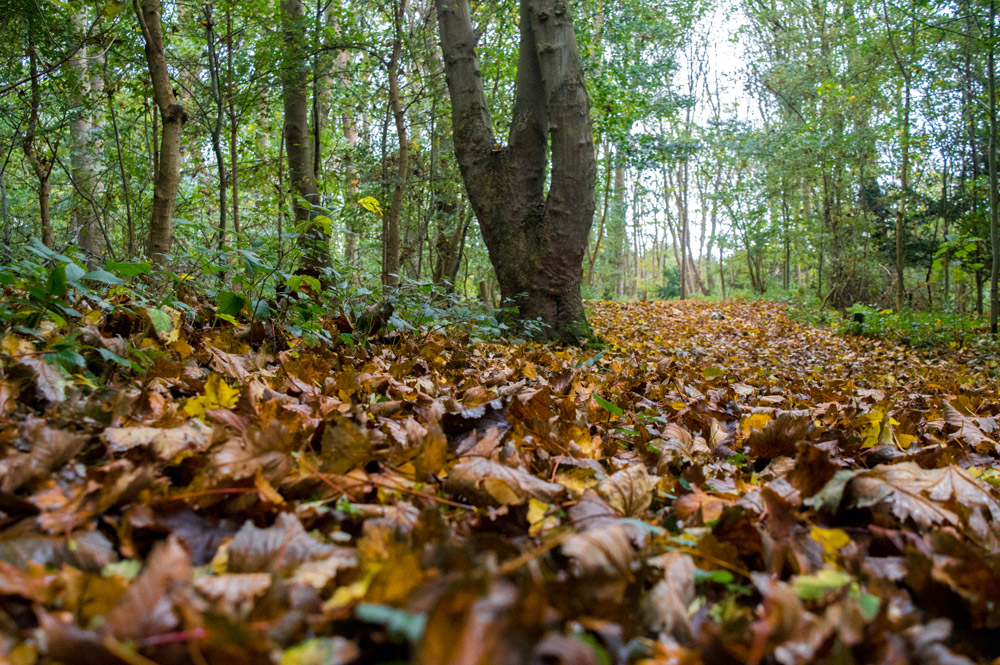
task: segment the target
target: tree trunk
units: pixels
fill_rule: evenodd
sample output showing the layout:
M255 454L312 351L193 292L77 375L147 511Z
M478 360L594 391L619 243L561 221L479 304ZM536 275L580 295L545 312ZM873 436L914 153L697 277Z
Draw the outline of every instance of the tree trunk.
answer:
M161 6L159 0L132 0L145 44L145 54L152 84L154 100L159 110L161 125L160 145L155 176L153 203L147 250L150 257L158 264L163 263L170 251L173 240L173 219L180 178L180 162L181 138L183 127L188 118L182 105L175 96L166 62L161 20Z
M239 211L238 144L238 120L235 107L236 84L233 57L236 36L233 31L232 22L232 7L227 5L226 14L227 44L227 99L230 128L230 165L229 174L232 190L233 229L238 234L241 230Z
M214 155L216 159L219 193L218 245L220 249L224 246L227 227L227 175L225 162L222 150L222 136L224 109L221 91L221 74L216 45L217 41L214 26L213 9L211 4L205 4L203 8L206 34L208 65L210 80L210 90L215 109L215 116L210 128L211 141Z
M315 221L318 216L313 208L320 203L316 175L313 170L312 147L308 126L310 107L306 86L308 80L306 64L308 60L304 53L304 6L301 0L281 0L281 22L286 48L282 72L282 83L284 118L283 136L287 158L289 184L292 193L298 245L302 253L301 268L305 273L317 276L330 265L329 239L325 230Z
M997 121L995 69L995 46L996 0L991 0L989 14L989 45L987 55L988 63L987 68L989 103L989 153L988 158L989 180L990 232L992 261L990 283L990 331L995 338L998 334L998 313L1000 313L1000 292L998 292L998 277L1000 277L1000 211L998 211L997 137Z
M95 90L99 81L92 70L86 47L82 47L69 64L77 75L78 85L77 100L81 109L69 124L72 138L71 171L75 192L71 226L71 236L75 237L78 245L92 260L98 256L101 248L98 241L99 223L94 201L100 196L100 180L95 177L95 154L97 146L93 136L95 126L91 109ZM87 16L86 10L79 10L73 15L77 35L84 35Z
M571 16L563 2L554 0L521 0L519 56L513 116L508 145L504 148L494 139L475 49L475 39L467 0L436 0L448 86L452 98L454 142L459 165L500 285L502 297L515 301L522 319L542 319L553 338L575 343L592 335L584 313L580 291L583 261L594 213L596 169L589 103ZM551 149L552 170L549 189L545 192L548 149Z
M41 223L42 243L48 247L53 247L53 236L50 215L50 176L54 162L55 148L52 149L53 157L47 160L43 159L38 153L35 143L41 101L38 66L38 59L34 44L29 40L27 53L29 60L30 76L30 105L29 116L25 133L22 137L22 147L26 158L31 166L38 181L38 198Z
M399 66L402 49L402 26L407 0L399 0L398 4L394 2L394 38L388 73L389 81L389 94L399 147L396 176L390 206L384 227L383 248L382 281L383 286L392 288L398 285L400 268L400 239L399 226L409 166L409 142L405 122L405 115L400 96L399 83Z

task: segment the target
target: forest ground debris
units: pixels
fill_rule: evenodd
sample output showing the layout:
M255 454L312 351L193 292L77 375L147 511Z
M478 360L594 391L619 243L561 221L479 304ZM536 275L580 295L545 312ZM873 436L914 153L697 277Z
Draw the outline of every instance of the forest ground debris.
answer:
M94 321L91 348L142 348L153 364L143 373L93 352L85 373L63 377L17 333L5 336L0 385L0 662L131 663L629 663L998 662L1000 617L1000 441L997 357L951 349L923 350L796 325L774 302L591 303L591 322L608 345L602 351L407 333L364 345L248 347L238 326L178 327L172 339L152 335L149 326Z

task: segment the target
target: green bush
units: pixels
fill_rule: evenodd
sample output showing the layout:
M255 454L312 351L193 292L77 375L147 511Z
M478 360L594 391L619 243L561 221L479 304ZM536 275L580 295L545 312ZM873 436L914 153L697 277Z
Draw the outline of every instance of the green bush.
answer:
M888 309L879 309L865 304L857 303L846 310L844 316L839 323L841 333L888 339L912 346L927 347L946 345L962 348L979 332L980 323L977 319L952 312L903 310L898 312Z

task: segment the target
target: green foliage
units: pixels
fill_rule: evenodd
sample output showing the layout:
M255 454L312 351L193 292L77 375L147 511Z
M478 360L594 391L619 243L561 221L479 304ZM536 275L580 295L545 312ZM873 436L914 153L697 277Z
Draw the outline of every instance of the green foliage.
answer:
M960 348L964 347L971 336L977 333L982 326L982 322L973 317L952 312L903 310L898 312L887 309L881 309L858 303L847 309L844 316L839 322L839 329L846 334L860 335L881 339L888 339L913 346L924 347L944 345Z

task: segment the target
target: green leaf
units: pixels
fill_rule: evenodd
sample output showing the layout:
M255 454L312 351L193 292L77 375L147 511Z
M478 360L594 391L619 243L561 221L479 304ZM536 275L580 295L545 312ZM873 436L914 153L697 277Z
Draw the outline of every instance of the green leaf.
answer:
M623 415L623 410L613 403L603 398L595 393L593 396L595 400L601 408L614 415L620 416Z
M97 350L102 358L116 363L126 368L130 368L131 364L128 360L106 349L102 348Z
M249 306L249 299L244 294L227 291L220 291L217 296L217 316L227 315L231 318L239 315L245 307Z
M57 265L51 271L48 279L47 286L46 295L57 298L62 298L67 293L67 287L66 270L64 265Z
M74 263L70 263L65 265L66 278L68 283L76 283L85 275L86 271L78 265Z
M107 261L105 265L105 270L125 278L133 277L151 272L151 264L148 262L142 262L138 263L132 262L127 262Z
M798 596L805 600L817 600L823 597L827 592L839 589L851 582L851 577L847 573L830 568L825 568L812 575L802 575L794 578L793 587Z
M165 335L171 332L173 328L171 316L162 310L150 307L146 310L152 324L156 332L161 335Z
M703 375L705 379L710 380L723 376L725 374L725 370L716 366L707 366L703 371Z
M355 609L355 614L358 619L364 622L383 625L392 633L404 636L414 643L418 642L422 636L426 625L427 617L424 613L415 613L379 604L361 603Z
M875 595L852 588L850 596L856 600L863 616L869 620L873 620L878 613L880 606L880 599Z
M720 569L718 570L707 571L699 569L695 569L694 579L696 584L704 582L712 582L722 584L730 584L734 579L734 575L729 571Z
M90 272L84 275L82 279L86 279L95 281L110 285L121 285L125 283L122 279L107 271L102 269L98 269Z
M269 303L263 299L259 299L254 306L254 317L259 320L265 320L269 319L271 315L271 311Z

